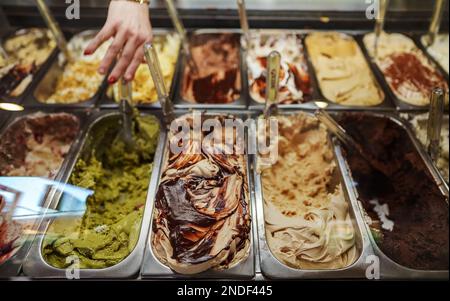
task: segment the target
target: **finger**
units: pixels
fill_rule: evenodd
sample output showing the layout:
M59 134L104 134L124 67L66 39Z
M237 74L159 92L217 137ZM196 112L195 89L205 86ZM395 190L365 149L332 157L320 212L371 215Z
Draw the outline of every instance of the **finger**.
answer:
M85 55L89 55L94 53L103 43L109 39L114 35L115 31L114 27L109 25L105 25L102 29L87 46L84 52Z
M127 41L121 54L119 59L110 75L109 80L110 83L113 83L122 76L123 76L127 68L130 64L132 60L133 59L139 45L139 44L136 43L136 38L135 40L134 38Z
M136 52L134 57L131 63L126 70L125 75L125 80L127 81L131 81L134 77L136 71L139 66L142 62L144 58L144 54L143 45L145 44L140 45L140 46Z
M120 52L124 46L126 42L126 37L127 35L125 30L118 32L109 48L99 67L99 73L103 74L108 70L112 63Z

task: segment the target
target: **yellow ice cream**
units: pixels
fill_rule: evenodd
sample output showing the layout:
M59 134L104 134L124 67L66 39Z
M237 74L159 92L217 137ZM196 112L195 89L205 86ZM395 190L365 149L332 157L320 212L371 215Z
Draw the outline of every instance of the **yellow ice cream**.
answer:
M355 106L373 106L382 103L385 97L383 92L375 79L365 58L360 48L354 39L348 35L336 32L318 32L310 34L305 41L311 58L322 93L327 99L337 104Z
M153 43L159 59L162 73L166 87L169 90L171 86L175 71L176 65L177 63L181 40L176 33L166 35L156 36ZM132 99L135 104L155 103L158 99L157 92L147 64L142 63L137 70L132 85L132 90L133 92ZM109 92L110 95L112 92L115 102L120 100L118 85L116 83Z

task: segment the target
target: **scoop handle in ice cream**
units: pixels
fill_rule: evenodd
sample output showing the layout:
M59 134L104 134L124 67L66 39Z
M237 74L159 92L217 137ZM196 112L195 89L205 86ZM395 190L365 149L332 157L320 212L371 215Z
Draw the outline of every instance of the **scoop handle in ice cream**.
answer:
M237 0L238 9L239 11L240 23L242 31L243 31L246 42L246 46L248 46L249 45L250 37L249 27L247 14L246 9L245 0Z
M134 144L132 136L133 109L132 104L131 106L132 100L132 82L127 81L122 77L119 84L119 90L120 100L119 109L121 113L123 121L123 128L122 132L123 134L123 138L128 147L131 148Z
M375 32L374 49L373 53L375 58L377 57L378 44L379 38L380 37L382 32L383 32L385 22L385 18L387 10L389 4L389 0L380 0L375 24Z
M428 122L427 127L427 145L428 153L435 162L439 157L440 141L442 127L444 107L444 91L440 88L435 88L432 92L430 102L430 109Z
M430 24L427 36L426 35L425 42L428 47L429 46L433 44L439 32L441 22L442 18L445 8L445 0L435 0L435 4L432 17L431 18Z
M50 11L44 0L36 0L37 5L40 12L46 23L53 35L57 43L59 49L63 52L65 57L67 61L71 62L73 60L67 46L67 42L58 24L53 16Z
M278 99L279 77L281 56L279 52L274 51L269 54L267 58L267 75L266 98L266 103L265 110L264 114L266 118L272 113L276 113L277 109Z
M157 91L158 96L167 125L168 125L172 122L174 118L173 109L173 105L169 97L162 73L159 60L155 49L151 43L146 43L144 46L144 51L147 63Z

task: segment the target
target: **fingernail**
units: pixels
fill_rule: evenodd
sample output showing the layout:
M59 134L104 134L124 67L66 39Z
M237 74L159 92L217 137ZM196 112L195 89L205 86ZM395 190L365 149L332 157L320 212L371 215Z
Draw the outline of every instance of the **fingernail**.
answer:
M100 74L104 74L105 73L105 69L102 67L98 69L98 71Z
M110 84L114 84L116 82L116 78L111 76L108 80L108 81Z
M84 51L84 55L89 55L92 53L90 51L86 50Z

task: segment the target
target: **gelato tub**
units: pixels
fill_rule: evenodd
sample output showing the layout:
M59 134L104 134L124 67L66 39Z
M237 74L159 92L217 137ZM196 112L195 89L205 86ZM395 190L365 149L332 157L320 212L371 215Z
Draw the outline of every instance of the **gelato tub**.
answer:
M79 219L57 219L50 224L43 242L42 253L45 261L52 266L61 269L69 266L67 259L70 256L78 257L81 269L102 269L116 265L125 259L134 249L137 243L141 229L141 224L147 197L147 193L160 131L159 120L152 116L137 117L135 127L140 129L134 133L136 148L128 152L123 141L107 140L113 137L113 133L117 134L117 128L103 128L103 148L91 149L89 155L85 154L78 159L69 179L70 184L93 190L94 194L88 199L83 217ZM59 206L65 206L60 201Z
M68 43L68 48L73 58L73 62L67 62L63 54L60 54L58 61L55 61L34 91L34 99L29 99L29 104L40 106L43 104L52 105L71 105L91 102L92 106L96 96L100 94L100 89L104 81L105 76L98 73L98 69L101 61L105 55L110 43L106 42L92 55L87 56L83 54L85 49L96 32L91 30L82 32L74 36Z
M330 102L345 106L376 106L383 103L385 96L383 91L376 80L356 40L351 36L343 33L333 32L315 32L310 34L306 37L305 42L322 94Z
M66 113L57 113L49 114L38 112L39 113L30 114L13 121L2 134L0 142L0 176L24 176L43 177L52 179L56 177L60 169L62 164L79 132L79 119L74 115Z
M175 81L175 73L177 70L177 66L180 49L180 45L181 41L179 37L176 33L159 34L157 33L153 39L153 43L159 59L162 73L166 87L170 89L170 93L174 93ZM158 97L156 89L147 64L143 63L137 69L132 85L132 100L135 105L150 105L158 102ZM108 88L108 96L116 102L120 102L118 83Z
M0 177L41 177L51 179L58 179L61 175L64 164L71 148L79 134L80 120L76 115L64 113L44 113L38 112L13 119L12 123L3 130L0 141ZM21 193L17 209L9 212L13 219L6 218L8 212L0 212L0 276L16 276L30 245L25 243L32 242L39 218L25 218L19 219L15 217L37 214L46 207L46 193L40 195L38 187L35 187L32 199L27 198L25 193L18 191L14 193ZM12 192L5 189L0 189L0 197L5 207L7 194ZM27 185L33 185L31 178Z
M382 74L395 98L404 104L412 106L421 107L429 105L432 88L439 87L448 92L448 84L446 80L431 61L416 45L413 40L405 35L396 33L382 33L379 40L378 53L375 62ZM369 33L362 38L367 51L371 56L374 51L374 41L375 37L374 33ZM448 96L446 101L448 105Z
M277 51L281 54L280 83L278 97L279 104L294 104L307 102L311 100L313 91L304 48L301 35L294 33L272 33L263 31L256 33L252 33L250 43L246 55L246 61L248 72L248 78L249 92L252 99L258 103L264 104L266 99L267 57L273 51Z
M321 125L316 118L302 113L294 115L277 117L279 126L278 155L277 163L263 169L261 175L264 204L264 209L266 240L271 251L278 260L292 268L304 270L329 270L346 268L354 263L360 255L356 245L357 235L349 211L350 206L344 194L337 170L332 147L325 127Z
M248 182L247 160L245 155L236 153L237 143L225 145L220 144L220 148L229 146L234 154L214 153L208 148L203 148L200 153L194 152L196 143L190 140L183 153L173 153L171 144L167 144L160 182L155 201L152 226L148 250L166 269L160 276L167 277L176 277L176 274L188 277L225 278L231 275L242 278L247 268L254 269L253 263L249 267L247 258L252 251L251 228L251 209ZM197 117L224 126L225 119L236 120L232 115L205 115L198 113ZM192 133L192 123L196 113L180 116L176 122L190 126L189 133ZM146 272L147 268L144 266L143 276L156 275L157 263L152 264L153 272ZM221 141L228 129L221 131L214 131L215 138ZM168 143L177 139L176 132L169 132ZM207 134L212 132L202 132L200 139L203 143ZM174 270L175 275L167 269ZM254 276L254 271L250 277Z
M217 32L211 33L195 32L190 35L189 39L191 50L191 56L197 67L196 73L184 57L184 68L182 75L180 89L180 98L184 101L190 104L209 104L213 105L222 104L232 104L241 98L242 84L241 63L240 40L240 34L229 32Z
M404 126L400 122L393 118L372 114L357 114L347 113L339 116L339 122L362 147L369 157L377 160L377 171L358 154L350 150L344 152L358 197L365 214L365 220L373 241L375 250L379 250L382 257L387 257L387 261L382 262L380 274L392 277L406 277L410 278L433 277L433 272L441 272L448 277L449 243L448 212L448 192L444 193L437 184L434 173L418 150L414 142Z
M56 44L49 30L36 28L22 29L5 38L2 43L2 47L7 57L0 52L0 97L18 97L22 96L43 64L47 61L55 49Z

